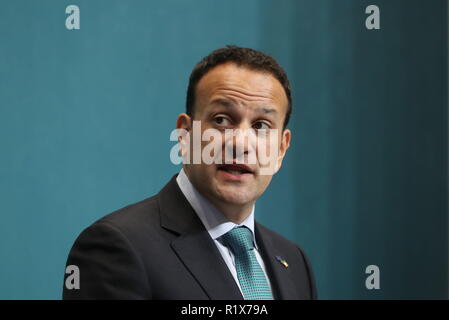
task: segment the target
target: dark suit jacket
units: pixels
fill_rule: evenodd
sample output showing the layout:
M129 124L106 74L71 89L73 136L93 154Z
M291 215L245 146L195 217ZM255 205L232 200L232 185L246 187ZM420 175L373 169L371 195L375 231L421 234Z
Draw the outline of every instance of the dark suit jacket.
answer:
M68 256L67 265L77 265L80 271L80 289L68 290L64 284L63 299L204 299L239 300L243 298L234 279L212 239L178 186L174 176L168 184L156 195L116 211L102 218L83 231L76 240ZM255 227L255 236L270 279L275 299L316 299L316 291L312 271L305 255L298 246L256 222ZM275 259L279 255L288 262L288 268Z

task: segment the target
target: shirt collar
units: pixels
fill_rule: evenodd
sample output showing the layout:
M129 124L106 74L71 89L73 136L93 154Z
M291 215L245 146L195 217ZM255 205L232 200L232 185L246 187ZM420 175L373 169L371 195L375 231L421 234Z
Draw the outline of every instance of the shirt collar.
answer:
M203 196L200 193L193 185L188 178L183 169L182 168L176 179L177 182L182 192L202 222L212 239L216 240L217 239L232 229L239 226L244 226L248 228L252 231L253 238L253 242L257 250L257 245L255 240L254 223L254 216L255 206L253 205L250 215L240 224L236 224L228 219L208 200Z

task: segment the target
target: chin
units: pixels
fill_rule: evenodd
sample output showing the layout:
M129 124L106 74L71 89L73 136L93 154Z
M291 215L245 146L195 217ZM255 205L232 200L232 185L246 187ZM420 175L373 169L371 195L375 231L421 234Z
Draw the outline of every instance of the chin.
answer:
M230 204L239 205L244 205L251 202L255 200L255 196L246 192L244 192L237 190L231 190L233 191L226 190L222 190L220 193L220 198L225 202Z

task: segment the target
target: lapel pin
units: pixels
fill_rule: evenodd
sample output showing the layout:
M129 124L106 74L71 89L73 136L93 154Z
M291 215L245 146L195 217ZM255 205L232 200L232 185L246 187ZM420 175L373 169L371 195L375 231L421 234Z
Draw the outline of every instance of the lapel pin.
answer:
M279 256L277 256L275 257L277 261L279 261L285 268L289 268L287 267L289 266L286 260Z

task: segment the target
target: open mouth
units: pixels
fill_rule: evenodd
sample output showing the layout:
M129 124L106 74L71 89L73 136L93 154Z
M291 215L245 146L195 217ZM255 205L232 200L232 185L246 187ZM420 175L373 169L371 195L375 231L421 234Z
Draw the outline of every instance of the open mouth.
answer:
M226 171L227 172L234 175L253 174L254 172L247 166L243 164L224 164L218 166L218 170Z

